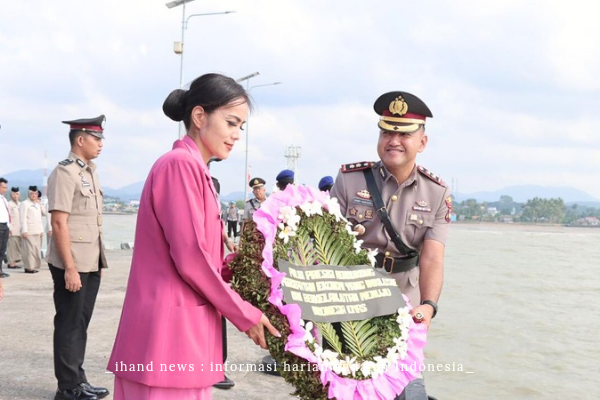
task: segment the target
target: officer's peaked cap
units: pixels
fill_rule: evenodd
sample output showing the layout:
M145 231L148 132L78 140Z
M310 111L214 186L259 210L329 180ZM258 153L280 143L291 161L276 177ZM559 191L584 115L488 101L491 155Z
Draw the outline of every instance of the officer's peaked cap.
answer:
M88 133L101 139L104 139L103 131L106 118L103 114L95 118L80 119L68 121L63 121L61 122L70 125L70 131L82 131Z
M433 117L432 113L425 103L416 96L410 93L401 91L393 91L382 95L374 102L374 109L377 114L381 116L378 125L382 130L394 132L411 132L417 130L419 127L424 125L427 117Z

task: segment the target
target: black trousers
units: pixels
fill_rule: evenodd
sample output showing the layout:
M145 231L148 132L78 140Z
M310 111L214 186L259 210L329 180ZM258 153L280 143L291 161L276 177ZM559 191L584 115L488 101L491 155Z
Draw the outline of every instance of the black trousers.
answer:
M237 227L238 223L238 221L229 221L228 219L227 223L228 229L228 236L232 236L232 232L233 233L233 237L237 237L238 235Z
M65 271L49 264L54 284L54 301L56 313L54 320L54 367L59 389L73 389L81 383L88 382L83 368L87 339L87 331L92 315L101 279L101 272L80 273L82 288L76 292L69 292L65 286Z
M10 233L10 230L7 223L0 223L0 272L1 270L2 264L3 262L8 264L8 262L6 254L8 241Z

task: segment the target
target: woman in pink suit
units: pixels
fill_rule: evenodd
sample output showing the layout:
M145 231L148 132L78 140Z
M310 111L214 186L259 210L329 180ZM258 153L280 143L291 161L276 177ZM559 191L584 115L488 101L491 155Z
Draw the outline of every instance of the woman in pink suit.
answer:
M132 264L120 323L108 368L115 376L114 400L182 400L211 399L211 385L222 380L222 361L221 314L265 349L264 327L274 336L280 336L262 312L243 300L228 285L223 277L229 271L223 261L223 227L220 217L220 207L207 165L211 157L227 158L239 136L251 103L243 87L230 78L216 74L207 74L195 79L188 91L177 89L168 96L163 105L163 110L170 119L184 122L188 135L174 143L173 150L160 157L150 171L143 190L138 216Z

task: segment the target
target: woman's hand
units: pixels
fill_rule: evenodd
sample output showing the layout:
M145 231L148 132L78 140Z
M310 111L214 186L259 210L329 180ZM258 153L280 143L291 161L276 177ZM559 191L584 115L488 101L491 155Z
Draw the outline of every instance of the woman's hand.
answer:
M263 349L267 349L267 346L264 333L264 327L268 330L270 334L276 337L281 337L281 335L277 329L272 326L268 318L263 314L259 322L254 326L245 332L253 341Z

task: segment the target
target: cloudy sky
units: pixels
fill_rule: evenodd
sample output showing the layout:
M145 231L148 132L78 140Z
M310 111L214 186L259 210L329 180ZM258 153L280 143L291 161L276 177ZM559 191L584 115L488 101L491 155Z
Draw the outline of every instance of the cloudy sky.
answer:
M371 106L384 91L403 90L417 95L427 103L435 117L428 122L429 145L417 161L465 193L523 184L578 187L600 200L600 26L593 2L576 0L483 1L327 0L197 0L187 4L185 16L232 10L234 14L191 17L185 32L184 83L206 72L219 72L238 79L257 71L261 73L247 83L257 108L248 120L248 156L252 176L264 177L271 186L277 173L286 167L285 149L292 145L302 148L297 173L300 182L315 185L323 175L335 175L341 163L376 159L377 117ZM168 93L179 86L180 57L173 52L173 42L181 40L182 7L167 9L164 0L27 0L0 3L0 175L18 170L43 168L46 152L51 167L68 155L67 127L60 120L107 115L105 147L98 161L103 186L117 188L145 179L153 162L173 145L179 127L162 114L161 106ZM245 136L236 145L229 159L212 167L225 193L244 190Z

